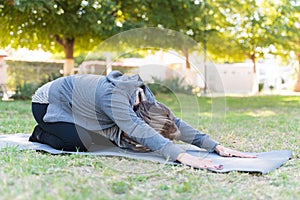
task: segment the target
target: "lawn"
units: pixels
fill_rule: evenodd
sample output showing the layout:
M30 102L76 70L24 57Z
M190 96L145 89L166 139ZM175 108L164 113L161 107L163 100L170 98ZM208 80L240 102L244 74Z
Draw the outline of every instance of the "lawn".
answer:
M183 95L159 95L157 98L172 108L177 116L181 117L203 132L208 133L222 144L243 151L254 151L259 152L280 149L287 149L293 151L293 159L289 161L280 168L266 175L234 172L222 174L210 172L205 170L196 170L181 166L172 166L143 161L138 161L124 158L68 155L62 155L54 156L44 153L32 151L18 151L14 148L7 148L0 150L0 189L1 199L200 199L300 199L300 135L300 97L288 96L229 97L225 99L221 98L187 97ZM30 106L30 101L16 101L12 102L0 102L0 134L30 133L35 123L31 115Z

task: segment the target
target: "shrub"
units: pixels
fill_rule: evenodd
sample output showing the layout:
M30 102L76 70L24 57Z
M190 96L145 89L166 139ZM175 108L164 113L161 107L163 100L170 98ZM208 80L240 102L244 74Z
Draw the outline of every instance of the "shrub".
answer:
M46 77L43 77L41 81L39 83L38 81L30 82L25 81L23 82L18 82L16 88L15 93L12 97L15 99L22 100L29 100L38 88L46 83L61 77L61 75L56 73L52 73Z
M32 96L39 86L39 83L35 82L33 82L27 83L25 80L25 82L17 84L15 94L11 97L14 99L22 100L26 100L31 99Z
M40 86L45 84L46 83L56 79L62 76L61 74L58 74L54 72L51 73L51 74L46 77L43 77L39 85L40 85Z
M185 86L183 83L185 79L181 79L178 77L170 79L161 80L157 78L153 77L154 82L153 83L149 83L147 84L149 88L154 94L161 93L172 93L174 92L178 93L191 94L194 92L192 92L194 87L190 85Z
M259 86L259 92L261 92L262 91L264 87L264 83L259 83L258 88Z

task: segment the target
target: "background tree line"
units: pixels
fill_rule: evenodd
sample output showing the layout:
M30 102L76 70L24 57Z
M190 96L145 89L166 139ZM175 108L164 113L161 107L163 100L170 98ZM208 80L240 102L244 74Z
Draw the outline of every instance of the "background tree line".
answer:
M83 52L90 51L93 47L111 36L133 28L154 27L165 28L178 31L187 35L200 44L211 58L216 61L238 62L247 59L252 59L254 72L256 72L256 61L268 53L287 59L293 54L300 61L300 36L299 29L300 1L296 0L213 0L147 0L143 1L133 0L39 0L32 1L22 0L0 0L0 47L4 48L10 45L12 48L25 47L32 49L41 49L52 52L63 52L65 56L65 75L70 74L74 65L74 57ZM179 45L171 47L181 51L188 58L189 49ZM300 92L300 69L295 90Z

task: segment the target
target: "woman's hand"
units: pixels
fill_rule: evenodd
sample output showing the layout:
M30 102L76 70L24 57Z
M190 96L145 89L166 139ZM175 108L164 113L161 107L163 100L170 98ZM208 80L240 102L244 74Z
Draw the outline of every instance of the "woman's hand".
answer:
M220 145L217 145L215 149L216 152L221 156L227 157L231 157L248 158L255 158L258 156L246 154L235 150L230 149Z
M200 168L221 170L223 167L223 165L219 165L215 164L212 163L212 160L208 159L201 158L193 156L187 153L182 153L178 155L177 160L183 164L191 166L191 167Z

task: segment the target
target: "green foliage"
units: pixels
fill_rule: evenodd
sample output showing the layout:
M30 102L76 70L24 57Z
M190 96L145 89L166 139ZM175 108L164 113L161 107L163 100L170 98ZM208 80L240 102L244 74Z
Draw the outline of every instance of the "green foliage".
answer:
M272 34L275 40L277 41L272 44L276 47L276 49L271 52L276 55L279 55L284 58L289 58L289 52L294 51L297 55L300 50L299 40L300 36L299 27L298 21L299 22L300 11L299 2L292 0L283 0L276 2L270 0L268 1L264 1L263 4L264 7L268 8L268 10L265 14L269 20L272 20L272 25L269 30L270 34Z
M183 84L185 79L177 77L171 79L167 79L161 80L157 78L153 77L154 82L152 83L148 83L147 85L151 91L155 94L162 93L175 93L192 94L193 88L193 86L189 85L187 85L187 86Z
M39 87L46 83L51 81L60 77L62 75L57 75L56 73L52 72L52 73L47 75L47 76L42 77L42 78L40 81L36 80L35 81L31 80L31 82L23 81L21 81L17 82L15 93L12 97L13 99L18 100L28 100L32 98L32 96L38 88Z
M48 74L48 76L43 77L40 83L39 84L40 86L45 84L46 83L56 79L62 76L61 75L61 74L53 72L50 73L52 74Z
M260 93L263 89L264 85L264 83L259 83L258 86L259 87L258 90Z
M75 0L50 0L28 1L24 0L8 1L2 0L0 4L0 38L1 36L0 46L4 47L8 45L15 47L23 46L33 49L42 48L48 51L56 52L64 50L58 44L65 46L71 39L75 39L75 52L80 49L80 53L92 49L105 39L122 31L143 27L161 27L178 31L190 37L202 45L206 45L208 54L215 59L232 62L242 60L252 55L257 57L262 56L270 45L276 46L281 53L287 55L286 50L295 50L299 36L297 24L299 12L299 7L295 1L284 0L275 2L270 0L260 2L253 0L240 1L236 0L229 1L219 0L193 1L188 0L174 1L159 0L155 1L142 1L138 3L134 0L123 1ZM176 45L166 44L166 48L170 47L185 51L183 41L177 41ZM269 48L269 52L279 54L273 50ZM136 40L139 44L144 42ZM83 60L78 57L78 61Z
M53 72L50 73L52 74L47 74L47 76L43 76L41 80L20 81L17 81L16 86L15 93L12 97L13 99L20 100L29 100L38 88L44 84L53 80L56 79L61 76L59 73L59 75Z
M36 82L28 83L26 81L22 83L18 83L16 88L15 93L12 97L13 99L20 100L27 100L31 99L32 96L36 90L39 86L40 85Z
M118 27L115 26L115 21L117 14L118 7L114 1L105 1L91 0L87 1L77 0L64 0L60 1L54 0L45 0L33 1L19 0L9 4L8 1L0 1L0 15L1 19L0 32L0 36L5 39L0 41L0 46L5 46L10 45L17 48L17 47L22 46L33 49L40 48L50 51L55 52L64 50L59 45L58 37L65 42L69 39L76 38L76 47L83 49L90 49L101 40L113 34Z

